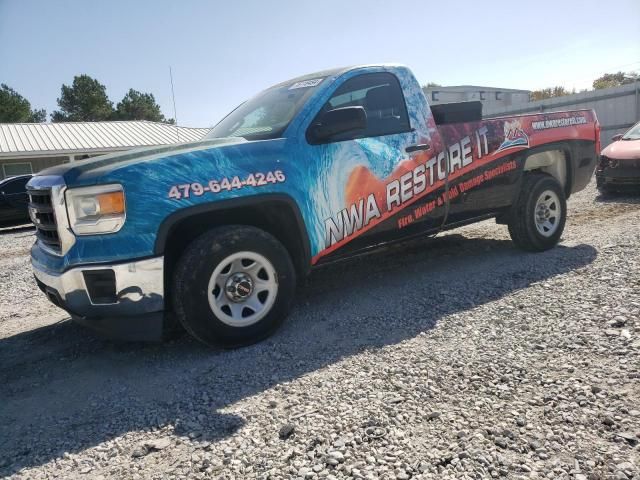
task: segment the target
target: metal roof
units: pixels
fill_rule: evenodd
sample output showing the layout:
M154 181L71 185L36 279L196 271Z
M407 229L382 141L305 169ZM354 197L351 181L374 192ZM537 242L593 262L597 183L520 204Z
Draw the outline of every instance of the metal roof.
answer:
M191 128L147 121L106 121L102 122L20 123L0 123L0 157L17 156L69 155L76 153L86 153L124 150L136 147L174 144L199 140L210 130L207 128Z

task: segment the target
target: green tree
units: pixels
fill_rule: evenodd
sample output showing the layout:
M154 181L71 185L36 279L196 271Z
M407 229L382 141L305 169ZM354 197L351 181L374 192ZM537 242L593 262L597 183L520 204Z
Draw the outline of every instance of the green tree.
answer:
M422 87L425 88L440 87L443 86L439 84L434 82L428 82L427 84Z
M546 88L530 92L530 100L533 101L551 98L568 95L575 94L575 89L568 91L565 87L561 86L556 86L554 87Z
M46 122L47 113L45 109L39 109L37 110L31 110L31 117L30 122L38 123L42 123Z
M164 116L161 111L159 106L156 102L153 94L147 93L142 93L131 88L123 99L117 105L113 118L117 120L146 120L158 122L162 122L166 121Z
M616 73L606 73L600 77L593 81L593 89L601 89L615 87L635 82L639 79L638 73L632 72L624 72L620 71Z
M5 84L0 84L0 122L5 123L30 122L42 122L46 121L46 112L44 109L36 110L32 110L30 102L16 91Z
M113 105L106 93L106 87L97 80L85 74L74 77L72 86L62 85L61 92L61 96L57 100L60 110L54 111L51 117L53 122L68 121L96 121L107 120L111 118L113 114Z

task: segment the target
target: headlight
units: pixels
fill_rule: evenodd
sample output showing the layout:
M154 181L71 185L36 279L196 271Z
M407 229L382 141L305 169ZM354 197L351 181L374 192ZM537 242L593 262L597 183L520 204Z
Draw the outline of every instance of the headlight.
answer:
M125 221L125 203L123 187L116 184L114 185L105 185L68 189L65 196L70 225L74 233L78 235L83 235L113 233L121 229Z

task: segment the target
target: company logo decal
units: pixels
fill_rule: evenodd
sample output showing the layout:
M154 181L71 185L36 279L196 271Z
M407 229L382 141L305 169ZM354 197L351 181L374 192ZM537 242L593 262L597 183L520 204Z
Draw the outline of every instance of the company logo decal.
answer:
M529 147L529 138L522 128L521 121L517 119L512 121L508 121L504 123L504 140L496 151L497 152L516 147Z

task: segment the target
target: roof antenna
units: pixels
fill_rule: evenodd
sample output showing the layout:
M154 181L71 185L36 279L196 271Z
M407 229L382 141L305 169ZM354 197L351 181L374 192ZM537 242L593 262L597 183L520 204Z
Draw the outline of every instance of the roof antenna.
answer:
M170 71L170 76L172 95L173 102L174 116L176 130L177 140L179 144L180 142L180 138L179 134L178 121L176 109L175 99L174 88L172 73L172 69L170 65L169 69Z

